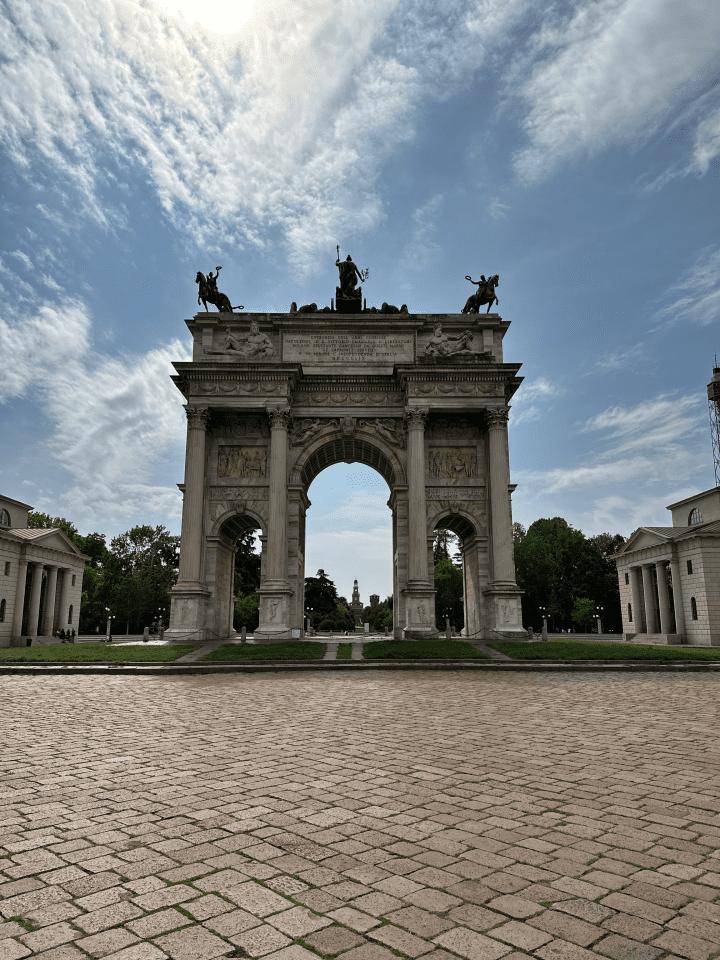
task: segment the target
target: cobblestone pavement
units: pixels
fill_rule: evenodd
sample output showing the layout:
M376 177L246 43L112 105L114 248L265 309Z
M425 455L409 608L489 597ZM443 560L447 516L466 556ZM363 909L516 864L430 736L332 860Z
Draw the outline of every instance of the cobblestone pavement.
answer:
M222 956L296 960L338 956L344 960L498 960L531 956L547 960L643 960L664 956L703 960L720 954L720 792L718 679L699 675L493 675L402 672L369 676L335 673L134 678L64 677L1 677L0 829L0 959L210 960Z

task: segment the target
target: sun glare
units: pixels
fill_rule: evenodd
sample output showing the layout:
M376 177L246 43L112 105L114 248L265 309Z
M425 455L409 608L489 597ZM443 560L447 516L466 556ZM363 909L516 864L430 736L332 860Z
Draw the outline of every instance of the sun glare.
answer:
M161 0L160 5L166 9L171 15L176 16L182 15L189 24L199 23L203 27L216 33L223 34L232 34L238 32L252 16L259 0Z

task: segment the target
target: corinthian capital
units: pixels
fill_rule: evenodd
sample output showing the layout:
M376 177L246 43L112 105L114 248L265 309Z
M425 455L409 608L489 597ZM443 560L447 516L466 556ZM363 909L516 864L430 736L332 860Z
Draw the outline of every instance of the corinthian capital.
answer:
M285 406L286 407L268 408L267 411L268 417L269 417L272 429L281 428L287 430L290 422L291 416L289 407Z
M509 416L509 408L505 407L489 407L485 411L487 422L489 428L495 428L506 427Z
M209 419L209 412L207 407L193 407L186 405L185 409L189 427L202 429L206 429Z
M428 414L428 409L421 407L408 407L405 411L405 418L408 429L424 429Z

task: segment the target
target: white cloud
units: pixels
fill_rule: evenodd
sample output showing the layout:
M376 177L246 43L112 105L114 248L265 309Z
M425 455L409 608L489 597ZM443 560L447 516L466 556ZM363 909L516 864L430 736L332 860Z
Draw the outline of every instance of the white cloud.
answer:
M600 357L595 363L594 370L602 373L613 372L629 365L636 367L640 362L645 360L645 347L643 343L639 343L621 352L617 352Z
M437 216L444 199L442 194L437 194L413 212L413 230L411 238L405 249L400 266L401 272L421 270L425 268L432 257L440 247L435 238ZM405 284L410 289L411 284Z
M711 162L720 155L720 107L701 121L697 126L692 161L688 167L688 172L703 174L707 172Z
M511 425L516 426L523 422L538 421L543 415L543 410L538 404L562 393L561 389L556 385L552 383L545 377L539 377L533 382L523 382L513 399L511 407Z
M678 281L668 288L661 300L671 301L654 313L653 320L669 325L681 322L690 322L702 325L706 325L720 319L720 247L705 247L699 254L694 264L684 272Z
M297 272L313 269L317 249L325 249L345 234L370 229L383 218L382 203L374 188L381 162L400 144L411 138L417 109L424 101L443 99L472 78L489 51L496 51L526 5L526 0L448 0L441 10L429 0L373 0L306 3L302 0L269 0L259 5L238 33L224 37L167 13L149 1L141 5L130 0L75 0L70 18L66 0L6 0L11 13L0 25L0 142L16 165L32 177L38 160L53 166L62 183L72 182L80 190L85 213L106 224L112 216L97 199L106 152L144 166L169 217L202 244L233 235L239 243L263 246L269 228L280 226Z
M577 6L563 21L547 23L530 42L530 53L521 57L510 79L530 108L524 124L530 143L515 154L514 162L518 176L526 183L537 182L552 173L561 164L583 156L591 156L614 144L640 145L689 102L700 97L716 70L720 24L716 0L598 0ZM708 153L716 148L716 122L709 117L695 148L696 165L706 168ZM538 62L524 83L532 58Z
M181 498L178 489L154 484L151 477L159 457L182 448L185 436L182 397L170 379L171 360L189 359L186 345L178 340L142 355L114 358L94 352L91 343L91 318L83 302L68 297L57 304L43 302L27 308L15 309L0 320L0 354L7 359L0 382L0 403L14 397L26 397L36 404L53 424L48 447L57 464L73 477L72 486L57 499L39 498L36 507L72 517L80 529L125 522L152 512L172 519L180 516Z
M500 201L497 197L492 199L488 205L488 212L492 219L503 219L506 215L507 211L511 209L510 206Z
M33 269L33 264L29 257L23 252L19 250L11 252L11 255L21 261L27 269Z

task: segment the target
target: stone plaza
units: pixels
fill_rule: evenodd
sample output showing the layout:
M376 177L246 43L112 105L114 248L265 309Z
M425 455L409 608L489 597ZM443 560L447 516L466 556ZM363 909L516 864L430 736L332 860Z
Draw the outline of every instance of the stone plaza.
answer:
M479 674L399 671L369 675L324 673L167 678L87 677L2 677L4 724L0 807L0 959L212 960L217 957L317 960L318 956L354 960L517 960L529 956L545 960L709 959L720 950L720 817L716 678L703 675Z

